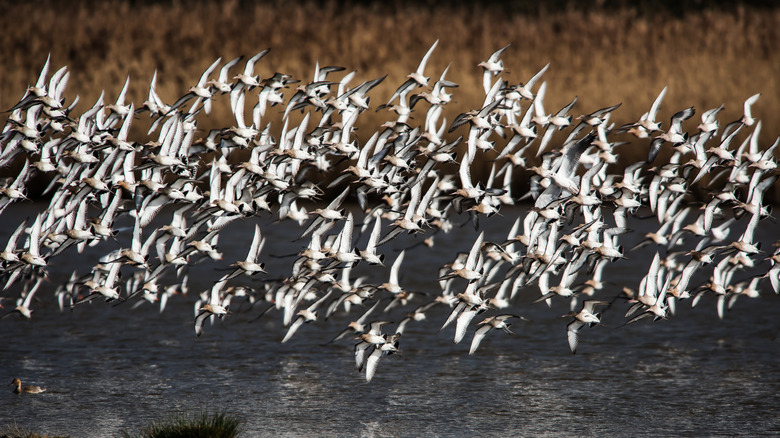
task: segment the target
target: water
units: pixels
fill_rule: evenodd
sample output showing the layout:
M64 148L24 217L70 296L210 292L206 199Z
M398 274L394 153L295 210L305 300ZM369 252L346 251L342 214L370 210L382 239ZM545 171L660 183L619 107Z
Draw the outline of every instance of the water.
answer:
M458 346L452 343L452 327L437 333L448 311L442 307L426 320L410 325L401 340L401 353L383 358L372 383L354 369L353 340L325 344L352 319L339 313L327 321L304 325L287 344L279 343L286 330L278 313L253 321L261 308L244 305L224 320L208 326L200 339L194 336L192 315L196 292L172 299L163 315L152 305L114 307L99 300L61 313L49 292L75 268L85 273L94 263L88 250L82 257L69 250L51 269L52 284L41 290L30 322L14 316L0 321L0 381L20 377L25 384L39 384L49 389L42 395L14 395L9 387L0 393L0 427L15 424L43 433L90 437L113 436L174 415L224 411L243 420L247 436L432 436L436 435L523 436L628 436L777 435L780 431L780 370L778 328L780 300L764 282L761 299L740 298L722 321L716 317L714 298L706 297L692 310L688 301L681 302L676 316L656 323L642 322L622 327L625 303L604 314L604 325L582 329L578 353L572 356L565 341L567 302L557 299L549 310L544 304L528 304L538 293L534 288L524 292L514 310L531 321L513 323L514 336L492 331L473 357L467 354L472 332ZM407 252L401 283L413 290L434 290L437 269L459 250L468 250L476 232L467 226L448 236L439 236L433 251L414 250ZM245 256L254 223L248 221L226 228L219 245L226 254L222 265L201 265L193 273L193 291L205 290L219 274L213 269ZM269 256L299 251L287 238L300 232L294 225L262 223L269 241L260 258L268 262L269 278L286 275L291 259L275 259ZM609 267L606 276L617 291L624 285L635 286L646 271L652 252L641 252ZM41 206L22 204L4 212L0 242L4 242L17 223ZM484 222L488 239L501 241L519 211L505 210L491 222ZM766 249L775 237L776 224L766 223L758 230ZM639 233L652 224L647 221L630 224ZM400 322L402 311L392 314L391 321ZM626 248L639 238L627 235ZM388 250L389 263L398 254Z

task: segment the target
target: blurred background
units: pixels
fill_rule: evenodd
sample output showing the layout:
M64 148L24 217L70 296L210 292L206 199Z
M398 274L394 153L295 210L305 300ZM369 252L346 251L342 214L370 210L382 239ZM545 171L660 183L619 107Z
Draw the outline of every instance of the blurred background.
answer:
M441 39L425 73L436 78L449 65L448 78L459 84L446 116L450 122L458 113L480 107L484 98L479 63L506 44L512 44L502 56L506 69L502 76L512 84L525 82L549 62L545 108L553 113L577 96L574 116L619 103L623 106L612 114L617 126L638 120L665 85L669 88L659 116L666 126L673 113L694 105L698 114L685 125L693 131L703 111L725 104L720 120L724 124L741 117L743 100L758 92L763 94L752 110L763 121L762 142L766 148L775 140L780 124L780 51L780 10L773 1L526 1L473 2L415 1L396 2L362 1L282 1L257 3L248 1L37 1L20 4L0 0L0 40L0 109L8 109L21 98L26 87L35 82L49 52L52 58L52 72L66 64L72 72L66 95L70 101L80 95L79 113L91 106L103 90L109 103L117 97L128 74L131 79L128 98L138 104L146 100L152 74L158 70L157 92L170 104L197 82L200 75L219 56L225 62L239 55L250 56L269 47L272 52L257 64L255 72L265 79L280 71L309 83L316 64L341 66L359 71L352 85L388 74L387 79L371 93L373 107L385 102L436 39ZM223 98L209 118L200 117L199 128L226 127L236 123ZM370 112L358 119L358 136L372 133L393 114ZM631 162L645 158L646 146L635 157L624 147L620 159ZM280 119L284 106L276 106L267 117ZM136 138L145 134L146 125L136 123Z

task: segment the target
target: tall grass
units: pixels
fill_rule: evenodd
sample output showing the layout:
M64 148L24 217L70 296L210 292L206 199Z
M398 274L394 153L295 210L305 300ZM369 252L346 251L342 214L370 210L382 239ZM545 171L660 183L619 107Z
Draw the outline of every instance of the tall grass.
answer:
M624 105L613 117L618 124L637 120L664 86L670 85L661 115L665 119L678 110L694 104L699 112L726 103L723 120L739 119L743 100L758 91L764 94L754 111L764 122L768 140L780 124L780 51L780 9L703 10L678 16L662 11L656 14L641 14L632 9L548 10L529 15L460 4L448 8L436 2L426 7L388 6L377 4L342 6L337 3L280 2L258 5L235 1L220 1L147 3L124 1L88 2L28 2L17 6L5 1L0 23L5 31L0 34L0 108L8 108L20 98L26 86L34 82L48 53L52 54L53 66L68 65L72 74L68 94L81 94L82 109L93 103L103 89L109 102L117 96L128 73L132 79L128 99L143 103L153 71L158 70L158 93L170 103L194 84L207 65L220 56L225 60L271 47L272 51L255 69L264 78L279 70L309 82L316 60L322 65L340 65L359 71L356 81L390 75L383 85L372 94L375 100L385 100L415 67L429 45L437 38L441 40L427 71L435 76L451 63L449 78L460 84L452 111L480 106L484 95L478 63L509 42L513 46L503 55L507 70L503 77L513 83L524 82L549 61L552 65L545 77L549 84L545 105L553 111L579 96L576 112L584 113L620 102ZM214 111L213 126L231 126L230 111ZM380 123L388 119L380 113L372 120Z

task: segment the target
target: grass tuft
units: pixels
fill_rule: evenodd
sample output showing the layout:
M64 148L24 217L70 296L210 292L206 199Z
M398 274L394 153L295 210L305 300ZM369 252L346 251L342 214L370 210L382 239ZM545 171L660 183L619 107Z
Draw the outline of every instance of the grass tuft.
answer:
M143 428L139 436L145 438L196 438L200 437L207 438L228 438L237 437L240 431L241 420L229 416L225 413L218 413L211 415L205 413L196 418L176 417L151 424ZM124 431L123 435L128 438L133 436Z
M57 435L49 435L36 433L16 424L11 425L0 428L0 438L65 438L65 436Z

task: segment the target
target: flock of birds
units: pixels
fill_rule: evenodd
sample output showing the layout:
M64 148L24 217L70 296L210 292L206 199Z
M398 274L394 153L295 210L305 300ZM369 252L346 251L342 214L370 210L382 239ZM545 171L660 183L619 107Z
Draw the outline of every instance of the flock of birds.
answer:
M460 114L450 125L442 115L458 85L447 79L447 68L435 80L426 75L426 64L437 46L435 42L387 103L372 108L369 95L386 77L351 85L356 73L340 67L317 67L309 84L280 73L261 79L254 68L268 52L211 64L188 92L169 105L155 92L156 72L141 106L125 100L130 78L113 104L102 95L85 113L75 114L78 96L69 103L64 95L70 72L64 66L50 76L48 59L37 81L11 109L0 138L0 168L21 164L21 171L0 186L0 215L11 203L24 200L32 177L45 177L49 202L45 210L17 225L0 254L5 313L31 318L33 302L57 257L76 257L87 247L106 250L88 272L76 272L53 292L63 310L95 301L158 303L162 312L169 297L188 292L188 270L203 260L214 260L228 269L195 304L194 330L200 337L208 320L229 316L231 300L242 299L262 307L261 314L278 314L287 330L281 342L288 342L304 324L321 321L336 313L357 315L333 340L353 339L356 366L370 382L382 357L399 351L405 328L424 319L433 307L449 310L441 330L453 324L456 344L472 329L471 355L491 331L511 333L520 290L539 289L535 302L572 301L566 339L575 354L581 329L601 322L603 312L617 300L630 302L624 324L647 318L657 320L673 315L678 301L697 303L704 294L716 295L718 316L740 296L755 297L762 291L780 292L780 250L762 252L755 236L758 222L772 217L763 197L779 178L774 154L780 139L768 147L760 146L761 122L751 116L758 94L745 101L743 118L722 126L717 117L723 106L704 112L696 129L686 131L683 124L694 116L693 107L676 112L667 128L658 118L666 88L637 122L618 127L609 120L619 104L573 118L575 99L553 114L544 109L546 82L539 83L549 64L525 83L512 84L502 78L504 46L480 64L485 94L483 107ZM386 245L402 233L418 234L419 249L435 245L435 238L464 226L480 227L480 220L523 200L533 205L519 214L503 242L487 242L482 230L467 252L459 253L439 271L439 291L411 291L402 284L400 274L408 247L385 265ZM219 247L220 231L253 215L298 223L301 233L289 238L302 248L281 281L265 273L264 234L257 225L245 260L223 261ZM656 250L638 287L617 289L602 276L606 265L631 256L621 243L630 232L628 220L656 221L659 228L640 243ZM217 99L228 99L236 125L203 133L198 125ZM356 121L365 111L384 111L390 116L363 145L356 138ZM623 143L613 140L618 133L635 136L628 148L648 147L648 159L621 168L616 163ZM130 139L131 126L144 117L151 121L146 142ZM273 105L283 109L281 130L274 132L266 114ZM530 175L531 191L519 196L512 191L519 174ZM353 278L350 271L359 263L370 265L377 276ZM471 178L474 164L487 162L491 172L484 181ZM134 225L126 230L113 226L122 217ZM360 205L358 214L343 207L348 199ZM256 101L247 122L246 100ZM117 237L131 233L129 248Z

